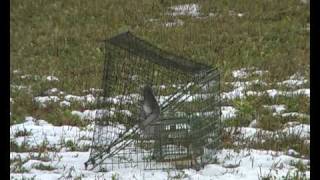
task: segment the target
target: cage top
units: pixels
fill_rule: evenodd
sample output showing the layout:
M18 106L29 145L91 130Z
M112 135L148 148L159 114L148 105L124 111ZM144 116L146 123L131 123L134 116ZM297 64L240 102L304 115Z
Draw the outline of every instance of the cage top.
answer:
M210 66L200 63L195 62L191 60L185 58L160 49L146 41L143 40L133 35L131 32L127 31L128 32L121 33L107 40L106 42L121 48L133 54L141 57L161 66L168 68L172 68L179 69L184 72L195 73L206 70L212 69Z

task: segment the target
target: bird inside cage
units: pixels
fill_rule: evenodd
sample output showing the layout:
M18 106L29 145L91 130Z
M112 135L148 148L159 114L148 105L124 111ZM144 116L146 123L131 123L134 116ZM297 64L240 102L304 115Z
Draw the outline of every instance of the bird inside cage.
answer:
M143 88L142 94L143 98L140 109L140 124L139 124L141 131L142 138L146 140L149 139L154 140L154 146L153 155L152 155L154 159L161 159L161 148L159 143L160 133L160 108L159 104L156 99L152 89L150 85L145 85Z
M143 96L143 100L141 104L140 117L140 128L142 131L143 135L147 137L151 137L155 135L155 127L150 125L151 123L155 123L159 122L160 114L160 107L156 99L152 89L149 85L145 85L142 92Z

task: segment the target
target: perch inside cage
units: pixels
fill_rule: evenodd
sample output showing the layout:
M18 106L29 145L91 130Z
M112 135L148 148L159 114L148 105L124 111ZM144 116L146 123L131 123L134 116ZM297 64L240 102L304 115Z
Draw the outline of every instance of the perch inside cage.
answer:
M103 81L103 97L99 99L97 106L100 110L96 120L93 140L89 159L85 164L86 168L93 169L97 167L101 170L112 170L118 168L134 167L146 169L191 168L198 168L209 162L215 150L219 147L221 132L219 88L220 90L219 72L213 68L164 51L134 36L129 31L118 35L105 41L105 59ZM153 95L152 102L154 108L145 107L149 96L146 91ZM150 119L148 114L155 115Z

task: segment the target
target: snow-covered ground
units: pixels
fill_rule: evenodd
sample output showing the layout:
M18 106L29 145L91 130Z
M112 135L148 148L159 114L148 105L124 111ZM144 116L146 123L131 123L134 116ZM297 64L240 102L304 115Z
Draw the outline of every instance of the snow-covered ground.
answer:
M39 159L39 153L17 153L13 152L9 155L11 160L17 159L25 163L21 166L29 172L25 173L11 173L11 177L19 179L35 177L35 179L52 179L65 178L74 179L78 178L85 179L112 179L112 177L125 180L128 179L155 179L164 180L176 177L180 177L182 179L192 179L196 180L201 179L241 179L245 180L256 179L260 176L265 176L270 175L277 179L284 177L289 173L293 174L298 169L293 165L299 162L308 167L310 163L309 160L297 158L285 154L296 153L292 150L287 152L289 153L261 150L243 149L238 151L231 149L222 149L216 155L216 162L211 164L206 165L202 170L196 171L192 169L186 169L179 171L172 170L168 171L154 170L147 170L132 168L117 169L109 172L98 172L85 170L84 163L89 157L89 152L79 152L75 151L71 152L66 152L62 151L58 152L49 152L41 154ZM50 166L53 170L38 170L39 164ZM310 172L306 171L304 176L308 177L310 176ZM46 159L45 161L40 159Z
M93 135L94 127L93 123L85 127L69 126L55 126L44 120L26 117L23 123L12 125L10 129L10 140L18 146L27 145L31 152L10 152L11 165L10 163L11 179L33 178L38 179L142 179L216 179L256 179L268 176L277 179L297 172L297 163L301 163L306 167L310 167L308 158L302 156L293 149L283 152L258 149L223 149L218 151L214 157L215 161L207 165L198 172L192 169L174 170L146 170L135 168L118 169L107 172L98 172L84 169L84 163L89 159L89 149ZM247 90L250 86L259 84L270 87L268 83L261 81L259 77L268 74L269 72L253 68L249 69L242 68L232 72L233 82L224 82L234 88L230 91L221 93L223 100L232 100L237 98L244 99L250 96L258 96L265 95L274 98L281 96L289 98L293 96L310 96L310 89L305 87L308 82L305 78L297 74L292 75L285 80L275 84L282 86L287 86L294 89L285 91L269 88L263 91ZM310 140L310 125L295 121L286 122L281 129L274 131L269 131L258 128L256 119L247 127L224 127L225 131L230 132L240 140L232 143L236 146L246 142L264 141L264 138L277 137L278 135L297 136L304 142L303 146L309 146ZM99 89L91 89L82 91L88 95L79 96L66 93L56 88L46 90L43 96L33 97L34 102L45 108L48 103L55 103L63 107L71 108L73 103L88 104L96 103L97 98L94 93L103 91ZM93 120L100 117L101 113L108 113L112 116L116 112L131 117L131 111L112 109L108 110L98 109L72 109L71 114L80 117L80 120ZM290 112L286 104L266 104L262 106L272 111L274 116L287 117L295 117L309 118L308 114L297 112ZM221 106L222 120L227 122L229 118L236 118L237 110L234 106ZM128 103L134 103L139 97L138 93L131 96L119 96L105 100L116 104L120 100L124 100ZM171 8L177 12L176 16L185 15L193 16L199 7L191 5L191 10L187 11L185 7L178 8ZM29 86L11 85L12 89L19 90L29 89ZM33 150L44 145L47 149L40 154ZM58 81L58 77L46 76L42 80L53 81ZM302 175L309 178L310 173L307 169ZM25 75L20 78L36 78L31 75ZM247 80L252 74L258 78ZM15 99L11 96L10 102L15 104ZM193 97L188 96L186 101L192 101ZM196 94L193 96L207 96L204 94ZM159 97L164 101L167 97Z

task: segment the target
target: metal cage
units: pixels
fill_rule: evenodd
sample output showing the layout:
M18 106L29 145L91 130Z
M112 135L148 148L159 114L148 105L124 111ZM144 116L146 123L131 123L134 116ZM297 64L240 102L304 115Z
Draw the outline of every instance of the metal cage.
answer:
M85 164L86 168L93 169L99 167L100 171L107 171L119 168L168 169L192 168L199 169L209 162L220 144L221 130L220 88L220 77L217 69L187 59L162 50L145 41L138 38L129 32L125 32L105 41L105 59L103 81L102 86L103 92L97 103L98 108L93 140L89 159ZM149 127L154 128L155 132L151 137L143 134L139 128L139 111L142 99L142 89L146 84L151 86L161 110L159 121L150 123Z

